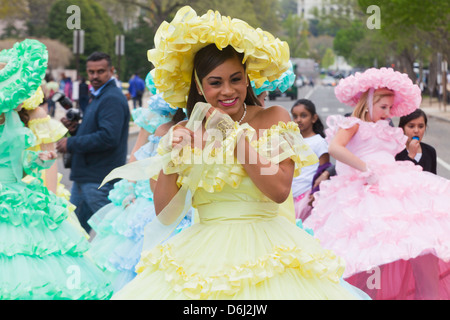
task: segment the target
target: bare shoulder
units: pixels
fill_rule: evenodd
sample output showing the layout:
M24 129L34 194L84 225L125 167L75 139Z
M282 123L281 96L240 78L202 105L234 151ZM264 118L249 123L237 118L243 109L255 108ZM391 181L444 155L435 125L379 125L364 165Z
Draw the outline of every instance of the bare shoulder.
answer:
M157 136L162 136L166 134L169 130L170 128L174 123L171 121L169 121L169 122L162 124L155 130L154 135Z
M254 117L254 121L258 128L269 128L273 125L277 125L281 121L286 123L292 120L291 119L289 112L284 108L280 106L276 105L265 108L262 108L256 112Z
M31 111L29 111L30 120L36 119L45 118L49 115L48 114L42 107L37 107L37 108Z
M175 121L170 121L159 126L155 131L154 135L157 136L163 136L169 131L172 126L177 125L186 126L187 120L184 120L177 123L173 122Z

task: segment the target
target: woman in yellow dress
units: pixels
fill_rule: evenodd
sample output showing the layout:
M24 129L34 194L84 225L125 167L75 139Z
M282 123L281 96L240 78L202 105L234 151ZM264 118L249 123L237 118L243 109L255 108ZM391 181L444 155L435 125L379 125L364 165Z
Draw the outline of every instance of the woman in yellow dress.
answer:
M155 66L153 72L156 86L171 105L186 108L189 120L172 127L159 143L157 156L115 169L106 177L105 181L123 176L129 178L158 176L154 194L155 209L158 215L146 228L143 253L136 269L139 274L112 298L117 299L359 299L359 293L341 281L344 263L330 251L324 250L314 238L278 213L280 205L288 197L293 176L299 173L301 167L316 162L317 158L302 139L298 127L290 119L289 113L279 105L262 109L249 84L251 80L260 83L278 78L289 66L289 51L287 44L260 30L255 30L242 21L220 16L218 12L210 11L200 18L189 6L179 10L172 23L163 23L155 36L156 48L149 51L149 59ZM165 241L191 205L199 211L199 222Z

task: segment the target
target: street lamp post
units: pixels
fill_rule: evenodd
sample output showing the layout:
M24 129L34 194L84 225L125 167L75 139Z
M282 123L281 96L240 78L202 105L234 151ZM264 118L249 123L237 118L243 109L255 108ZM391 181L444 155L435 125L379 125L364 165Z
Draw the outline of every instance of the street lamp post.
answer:
M116 54L118 59L117 68L117 73L120 79L120 59L123 54L124 56L125 46L124 39L124 35L116 35L115 46L115 54Z
M79 56L84 53L84 30L79 29L75 29L73 35L73 53L75 54L76 58L76 80L78 79L79 75Z

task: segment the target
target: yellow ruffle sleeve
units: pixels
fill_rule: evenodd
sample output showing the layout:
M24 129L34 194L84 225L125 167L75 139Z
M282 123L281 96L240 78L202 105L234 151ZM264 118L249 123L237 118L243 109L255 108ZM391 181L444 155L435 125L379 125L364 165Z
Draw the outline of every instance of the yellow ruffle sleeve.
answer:
M29 121L28 126L36 137L36 142L35 146L38 146L42 144L53 143L57 141L63 137L68 131L66 127L63 124L56 120L51 118L50 116L45 116L47 117L41 118L33 119Z

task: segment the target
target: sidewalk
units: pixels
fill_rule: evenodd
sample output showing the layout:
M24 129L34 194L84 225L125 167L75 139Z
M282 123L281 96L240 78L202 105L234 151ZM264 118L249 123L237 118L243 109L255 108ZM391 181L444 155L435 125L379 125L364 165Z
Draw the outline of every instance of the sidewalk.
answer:
M425 97L422 101L420 109L421 108L428 115L426 116L437 118L444 121L450 122L450 103L445 106L443 102L439 103L438 98L432 98L431 102L429 97Z

